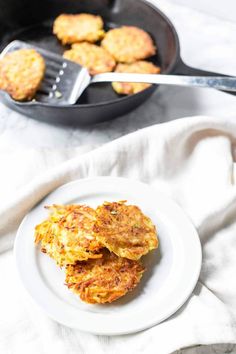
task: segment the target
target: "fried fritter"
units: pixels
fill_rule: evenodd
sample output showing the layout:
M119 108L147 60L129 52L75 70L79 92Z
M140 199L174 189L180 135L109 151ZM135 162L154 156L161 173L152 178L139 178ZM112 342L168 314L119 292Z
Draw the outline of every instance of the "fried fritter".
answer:
M47 220L36 226L35 231L35 242L37 243L41 242L42 252L46 253L56 261L59 266L64 266L68 264L72 264L79 260L86 260L90 258L98 258L102 256L99 252L102 246L95 238L92 231L96 216L94 209L84 205L55 205L48 207L50 214Z
M115 67L116 63L113 57L103 48L93 44L82 42L84 43L73 44L71 49L64 52L64 58L68 59L86 67L91 75L107 72L111 72Z
M148 58L156 53L156 49L151 38L149 34L143 30L137 27L131 26L125 26L113 29L107 32L101 44L118 62L131 63L136 61L142 59Z
M147 61L137 61L137 62L129 64L118 64L116 68L115 72L122 73L131 73L152 74L156 74L160 73L160 68L156 66L152 63ZM151 84L143 83L118 82L113 82L112 85L113 89L119 94L121 94L128 95L137 93L151 86Z
M96 211L97 215L96 221L94 225L94 231L96 239L105 247L119 256L134 260L138 260L142 256L148 253L149 251L158 247L158 242L156 229L151 220L151 219L144 215L140 209L134 205L126 205L124 200L119 202L111 202L113 203L106 202L102 205L97 207Z
M34 96L36 92L39 87L44 76L45 70L45 62L42 56L33 49L21 49L6 54L0 61L0 89L7 91L13 99L20 101L24 101L31 100Z
M129 259L117 257L114 253L110 253L108 250L104 249L102 258L79 262L74 265L70 265L66 267L66 284L74 293L79 295L82 300L88 303L111 303L127 293L127 292L132 290L139 282L145 269L144 268L139 261L129 260Z
M87 41L92 43L97 41L103 38L104 34L103 25L103 21L101 16L92 15L90 14L82 13L77 15L69 14L62 14L57 17L54 22L53 28L53 32L63 44L69 44Z

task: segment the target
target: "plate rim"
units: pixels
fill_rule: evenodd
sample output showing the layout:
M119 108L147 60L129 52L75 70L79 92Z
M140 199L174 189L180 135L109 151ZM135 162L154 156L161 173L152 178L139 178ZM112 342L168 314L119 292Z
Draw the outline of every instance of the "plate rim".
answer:
M200 239L197 230L186 212L179 206L177 202L154 187L137 179L120 177L106 176L96 176L98 177L93 177L77 179L59 186L43 197L24 217L17 231L15 239L13 252L14 256L14 262L16 267L18 279L26 293L37 307L41 309L49 317L55 321L68 327L77 329L82 331L99 335L120 335L140 332L141 331L152 327L162 322L178 311L186 302L190 297L198 281L202 264L202 251ZM141 325L134 325L132 329L126 330L118 329L105 331L101 328L97 330L93 329L86 329L78 323L78 325L72 325L63 320L60 319L51 312L45 309L32 294L25 283L24 278L22 275L18 266L18 254L17 256L18 245L22 229L30 216L31 212L41 204L43 200L47 198L59 190L70 187L72 185L79 183L86 183L100 181L103 180L111 180L128 183L132 182L140 185L161 196L173 205L180 211L187 222L192 229L194 235L196 250L198 261L192 281L186 287L185 293L178 305L173 309L168 310L163 318L156 320L155 317L150 321Z

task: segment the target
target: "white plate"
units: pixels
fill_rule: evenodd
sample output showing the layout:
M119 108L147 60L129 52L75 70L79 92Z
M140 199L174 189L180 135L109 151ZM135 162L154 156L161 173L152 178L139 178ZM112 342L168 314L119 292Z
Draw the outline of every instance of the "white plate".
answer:
M147 328L159 323L170 316L180 308L189 297L194 288L199 276L201 265L201 247L197 232L180 207L173 201L141 182L121 178L103 177L90 179L78 180L62 186L50 194L27 215L19 228L14 246L16 265L22 282L25 288L37 304L52 318L60 323L73 328L98 334L115 335L136 332ZM142 211L150 217L156 225L159 234L160 246L158 250L150 252L143 260L147 270L136 289L112 304L104 305L91 305L83 303L77 296L70 292L64 284L64 273L48 256L40 252L39 247L34 246L34 226L47 217L47 212L42 206L54 203L63 204L84 203L94 207L104 201L125 200L141 207Z

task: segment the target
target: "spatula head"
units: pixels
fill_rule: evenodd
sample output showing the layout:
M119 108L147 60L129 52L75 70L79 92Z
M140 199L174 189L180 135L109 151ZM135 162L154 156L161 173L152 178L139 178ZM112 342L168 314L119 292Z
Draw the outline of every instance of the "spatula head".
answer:
M70 105L75 104L80 96L89 84L91 80L91 76L86 68L66 59L61 56L36 46L25 43L25 42L16 40L7 45L0 55L1 58L8 53L16 50L28 48L32 48L42 55L45 61L46 69L45 75L42 83L34 99L37 101L53 104L66 104Z

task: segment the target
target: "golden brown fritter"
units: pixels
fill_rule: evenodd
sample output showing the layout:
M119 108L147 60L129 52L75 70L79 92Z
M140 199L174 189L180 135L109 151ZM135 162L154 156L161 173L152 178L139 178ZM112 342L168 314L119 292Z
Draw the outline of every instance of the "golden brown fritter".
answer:
M64 52L64 58L68 59L77 63L83 66L87 67L91 75L107 72L111 72L115 67L116 63L113 57L103 48L93 44L82 42L84 43L73 44L71 49Z
M0 88L6 91L10 94L13 99L20 101L25 101L30 100L33 98L43 79L45 71L45 63L43 57L33 49L21 49L6 54L0 61Z
M122 27L113 29L107 32L101 44L116 60L118 62L131 63L136 61L142 59L148 58L156 53L156 49L151 38L149 34L143 30L137 27L131 26L124 26Z
M96 239L105 247L119 256L134 260L138 259L149 252L149 251L158 247L158 242L156 229L151 220L151 219L144 215L138 206L131 205L126 205L124 200L119 202L106 202L102 205L96 208L97 217L94 226L94 231Z
M115 72L122 73L130 73L151 74L159 74L160 72L160 68L156 66L152 63L147 61L137 61L137 62L129 64L118 64L116 68ZM137 93L151 86L151 84L143 83L118 82L113 82L112 85L113 89L119 94L121 94L128 95Z
M59 266L63 266L74 263L78 260L86 260L90 258L97 258L102 256L99 252L101 248L100 243L95 238L92 231L96 216L94 209L84 205L55 205L48 207L50 214L47 220L36 226L35 231L35 243L41 243L42 251L46 253L56 261Z
M92 15L90 14L82 13L77 15L69 14L62 14L57 17L54 22L53 28L53 32L63 44L69 44L87 41L92 43L97 41L103 38L104 34L103 25L103 21L101 16Z
M101 304L106 302L111 303L127 293L127 292L132 290L139 282L145 269L144 268L139 261L129 260L129 259L117 257L114 253L110 253L108 250L104 249L102 258L79 262L74 265L70 265L66 267L66 283L69 289L71 289L74 293L79 295L82 300L88 303L97 303Z

